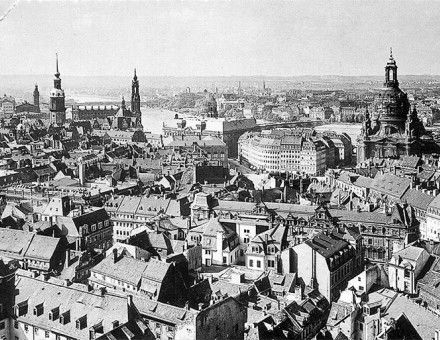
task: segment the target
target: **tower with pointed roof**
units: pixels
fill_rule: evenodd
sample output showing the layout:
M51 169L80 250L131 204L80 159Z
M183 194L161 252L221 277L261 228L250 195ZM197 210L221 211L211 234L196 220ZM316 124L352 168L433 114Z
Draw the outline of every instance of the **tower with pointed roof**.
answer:
M136 69L134 69L134 76L132 82L131 104L131 110L134 115L139 116L141 115L140 104L139 81L136 73Z
M65 96L64 90L61 87L61 81L58 63L58 56L56 53L56 71L54 81L54 86L50 93L50 123L57 125L63 125L66 119Z
M375 98L375 123L372 127L372 121L369 111L366 115L366 119L361 134L358 139L357 156L358 162L362 162L370 158L397 158L404 155L419 155L422 153L431 153L438 149L438 147L430 136L426 132L422 123L419 119L415 107L411 110L410 104L407 95L399 87L396 62L390 48L390 55L385 68L385 79L381 93Z
M40 96L38 86L36 83L35 86L33 93L33 103L35 107L35 111L38 113L40 112L40 107L39 98Z

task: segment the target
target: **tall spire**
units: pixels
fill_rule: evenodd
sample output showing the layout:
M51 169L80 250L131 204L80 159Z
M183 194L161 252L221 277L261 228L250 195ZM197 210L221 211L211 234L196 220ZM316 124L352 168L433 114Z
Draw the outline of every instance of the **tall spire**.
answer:
M136 115L140 115L141 114L140 105L139 83L137 76L136 69L137 68L134 68L134 76L132 82L131 104L131 109L132 113Z
M60 75L59 71L58 62L58 55L56 52L56 71L55 75L58 79Z

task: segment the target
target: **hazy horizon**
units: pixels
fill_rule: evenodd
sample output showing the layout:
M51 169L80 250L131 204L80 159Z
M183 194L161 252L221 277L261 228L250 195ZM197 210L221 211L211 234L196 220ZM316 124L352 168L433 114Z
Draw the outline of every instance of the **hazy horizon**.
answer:
M440 75L440 61L437 54L440 49L440 27L437 16L440 11L440 1L424 1L416 0L400 1L360 0L320 1L254 1L248 0L212 1L47 1L0 0L0 75L49 75L54 73L56 51L60 57L60 71L62 76L131 76L135 66L140 76L163 77L242 77L246 76L267 77L328 76L381 76L392 45L400 74L417 75Z

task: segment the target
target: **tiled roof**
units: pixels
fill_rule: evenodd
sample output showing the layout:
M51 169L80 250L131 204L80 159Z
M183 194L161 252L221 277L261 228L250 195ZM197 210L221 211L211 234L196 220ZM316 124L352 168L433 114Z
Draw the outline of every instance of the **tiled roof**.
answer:
M440 195L438 195L430 202L429 207L431 208L440 209Z
M148 266L148 263L143 261L132 258L131 257L123 256L114 262L113 256L109 256L95 266L91 271L98 273L111 277L115 279L122 280L131 284L138 287L143 273Z
M148 298L137 295L133 296L133 302L140 314L148 319L155 319L159 320L176 325L186 323L193 320L197 316L197 311L190 309L176 307L171 305L159 302L154 301Z
M119 256L118 260L115 263L112 255L103 260L92 269L92 271L98 273L114 278L123 282L127 282L133 285L137 288L147 285L154 285L158 291L162 282L170 268L171 264L157 260L151 259L147 262L129 257L125 256Z
M389 173L382 174L378 173L373 180L371 184L371 189L372 189L381 193L387 195L400 199L409 188L411 183L411 179L397 176L393 174Z
M25 231L0 228L0 251L6 253L6 254L15 258L19 258L28 257L45 260L50 260L54 254L60 240L59 238L54 238L47 236L39 235Z
M426 211L431 202L436 198L434 196L415 189L410 189L403 195L402 200L407 202L409 205L422 210Z
M89 339L89 329L96 325L102 325L103 331L105 333L113 329L113 322L118 321L120 325L128 322L129 309L126 298L115 296L109 294L101 295L77 289L73 285L69 287L45 281L24 276L19 274L16 279L16 290L15 303L18 304L26 301L28 306L28 312L18 317L17 320L34 326L43 329L49 329L56 333L65 335L70 338L79 339ZM58 317L53 320L49 320L49 311L59 308L59 316L68 311L70 315L69 322L63 324ZM34 308L39 305L42 306L42 314L38 315L33 313ZM81 318L86 322L81 329L77 328L77 321Z
M435 330L440 326L440 317L427 309L416 303L411 299L399 293L394 300L390 304L385 312L386 314L385 318L389 320L393 317L396 321L403 312L407 318L415 329L422 339L430 339L434 338Z
M49 261L54 255L58 246L61 242L59 238L52 237L40 235L35 235L32 240L25 254L26 258L39 259Z
M427 251L425 249L413 246L409 246L405 248L404 248L399 251L395 252L392 256L396 258L398 257L409 260L417 262L417 261L422 254L422 253Z
M332 237L321 232L309 240L306 240L305 243L315 250L325 258L329 258L343 249L348 247L349 243L340 239Z

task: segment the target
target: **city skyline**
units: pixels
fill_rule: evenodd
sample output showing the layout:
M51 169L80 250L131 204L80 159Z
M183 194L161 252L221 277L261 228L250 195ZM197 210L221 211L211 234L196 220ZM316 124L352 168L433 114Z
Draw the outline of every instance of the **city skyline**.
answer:
M167 1L110 1L104 6L103 2L8 1L0 0L0 15L4 17L0 24L0 75L54 74L54 53L60 54L60 70L63 75L106 76L126 76L135 66L140 76L212 77L219 76L281 76L290 77L310 75L379 76L392 46L399 68L399 74L415 75L440 74L440 62L434 56L440 45L436 37L440 34L435 15L440 9L439 1L385 1L360 2L356 1L338 1L333 3L296 1L257 2L249 1L185 1L181 2Z

